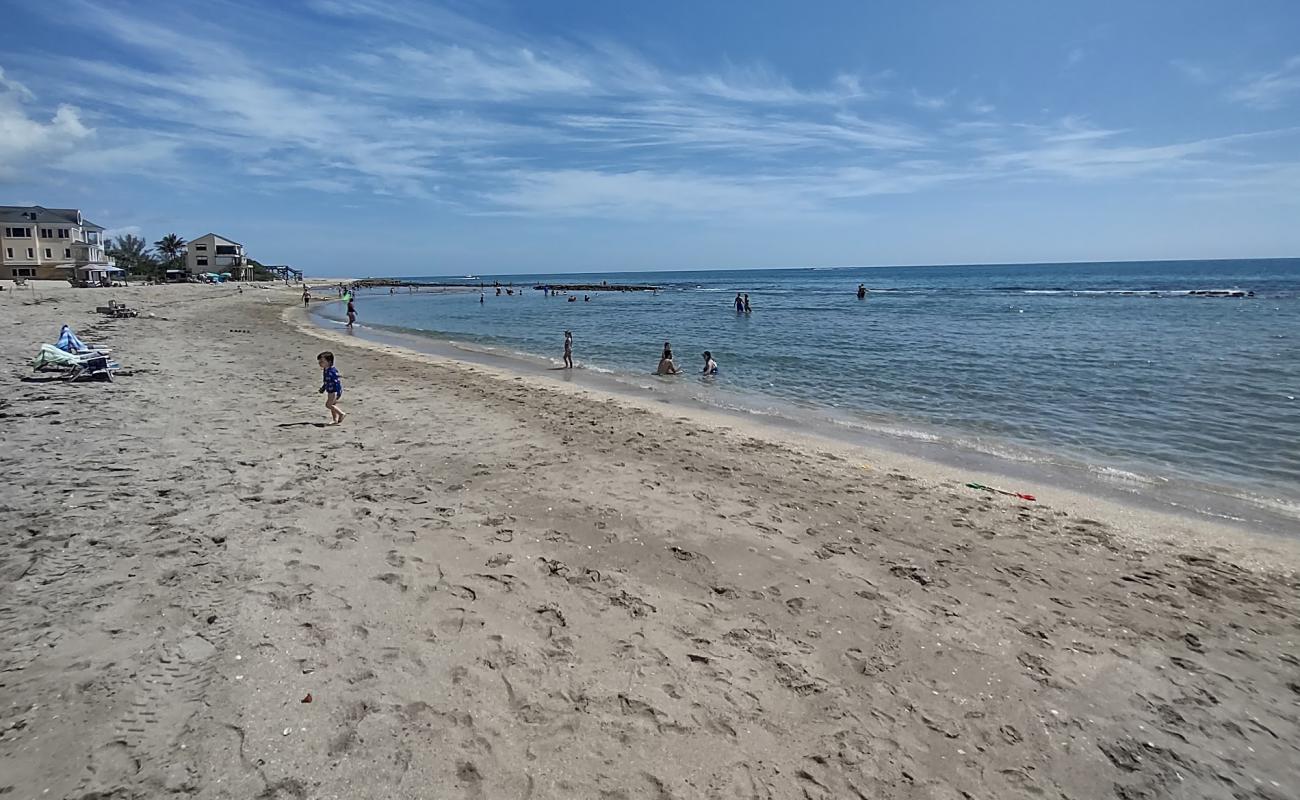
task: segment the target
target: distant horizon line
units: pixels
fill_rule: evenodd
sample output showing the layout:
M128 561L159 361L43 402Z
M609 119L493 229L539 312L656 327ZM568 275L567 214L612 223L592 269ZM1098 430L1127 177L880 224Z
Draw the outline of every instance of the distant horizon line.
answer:
M1298 261L1300 256L1277 256L1273 257L1217 258L1190 259L1186 258L1142 259L1095 261L1090 260L1027 262L987 262L928 264L894 264L791 267L733 267L698 269L633 269L598 271L555 272L551 271L483 273L472 273L472 277L465 275L372 275L352 280L402 280L431 279L472 280L486 277L546 275L612 275L642 273L704 273L778 271L828 271L862 269L904 269L1045 266L1114 265L1141 264L1245 262ZM348 276L310 275L307 279L340 278Z

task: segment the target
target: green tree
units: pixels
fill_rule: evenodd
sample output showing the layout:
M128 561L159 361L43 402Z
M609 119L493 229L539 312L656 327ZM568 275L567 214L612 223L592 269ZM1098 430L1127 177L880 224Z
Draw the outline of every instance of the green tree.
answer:
M107 254L113 257L120 267L137 276L146 276L160 280L165 277L158 260L150 251L145 240L141 237L130 234L126 234L117 237L109 242L106 248Z
M113 257L119 266L131 273L142 274L151 274L153 270L154 260L149 252L147 243L143 238L132 234L123 234L112 240L106 250L107 254Z
M175 233L169 233L154 243L154 247L165 268L170 269L180 268L180 262L186 251L186 241Z

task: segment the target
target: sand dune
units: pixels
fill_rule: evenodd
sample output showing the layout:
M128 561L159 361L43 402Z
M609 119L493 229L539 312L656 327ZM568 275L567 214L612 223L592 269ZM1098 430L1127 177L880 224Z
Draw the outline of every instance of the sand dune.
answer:
M1295 797L1300 795L1300 599L1295 542L1219 532L1106 506L1094 514L975 493L937 473L858 466L865 457L524 378L317 337L283 321L295 291L151 286L112 293L156 316L101 322L86 312L110 294L47 289L47 303L4 291L0 355L8 365L0 408L0 578L0 797L394 798L714 798ZM112 384L23 383L24 361L66 321L114 350L131 373ZM329 347L338 355L348 422L324 429L314 354Z

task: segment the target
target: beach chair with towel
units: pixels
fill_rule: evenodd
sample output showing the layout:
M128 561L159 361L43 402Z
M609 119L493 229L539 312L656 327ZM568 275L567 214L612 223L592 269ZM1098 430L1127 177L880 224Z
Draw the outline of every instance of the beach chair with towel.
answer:
M95 353L105 355L110 353L112 349L100 347L93 347L82 342L71 328L65 324L60 331L60 336L55 346L60 350L74 355Z
M120 365L101 352L95 351L80 353L70 353L54 345L44 344L32 363L34 371L57 371L62 373L61 377L66 380L94 379L113 380L113 373L120 369Z

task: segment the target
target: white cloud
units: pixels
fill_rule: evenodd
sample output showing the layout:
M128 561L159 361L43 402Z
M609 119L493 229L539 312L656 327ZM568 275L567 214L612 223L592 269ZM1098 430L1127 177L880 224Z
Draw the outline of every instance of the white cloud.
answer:
M1205 65L1185 59L1172 59L1169 63L1176 70L1188 79L1196 83L1204 84L1211 82L1211 71Z
M947 107L949 102L949 96L931 96L925 95L913 89L911 93L911 103L918 108L933 111L941 110Z
M24 85L14 80L7 78L3 67L0 67L0 90L7 94L11 94L19 101L29 101L35 98L30 90Z
M81 140L55 162L72 171L149 173L163 180L185 180L187 164L207 163L260 190L382 194L425 199L477 213L643 216L672 214L727 215L828 212L868 198L997 180L1122 180L1155 173L1166 176L1226 174L1225 164L1243 156L1249 139L1231 136L1176 143L1078 117L1017 122L979 96L900 90L893 74L841 72L797 84L767 65L726 63L695 71L672 71L615 42L527 37L499 30L448 11L405 0L307 0L313 14L292 14L274 6L248 7L236 36L232 22L204 19L212 35L194 38L183 33L195 23L180 6L167 21L90 5L76 19L134 52L131 64L83 57L59 61L60 85L66 107L43 122L26 113L32 94L0 72L0 126L16 118L29 139ZM326 25L344 18L357 32L289 63L267 42L279 25ZM0 127L0 170L6 140Z
M1118 141L1125 132L1092 127L1086 120L1076 117L1066 117L1050 125L1024 125L1008 126L998 133L981 138L983 153L976 162L984 168L998 171L1005 177L1061 177L1085 181L1124 179L1157 173L1192 178L1220 173L1232 168L1233 148L1255 140L1296 136L1300 129L1289 128L1160 144L1131 144Z
M5 77L4 72L0 69L0 181L6 181L34 171L35 159L39 158L42 163L49 163L74 152L79 146L93 135L93 131L82 122L80 110L70 105L60 105L47 120L28 112L27 104L36 99L25 86Z
M1269 73L1253 75L1246 81L1229 92L1230 99L1261 110L1271 110L1280 108L1289 103L1293 95L1300 94L1300 54L1287 59L1279 69Z

